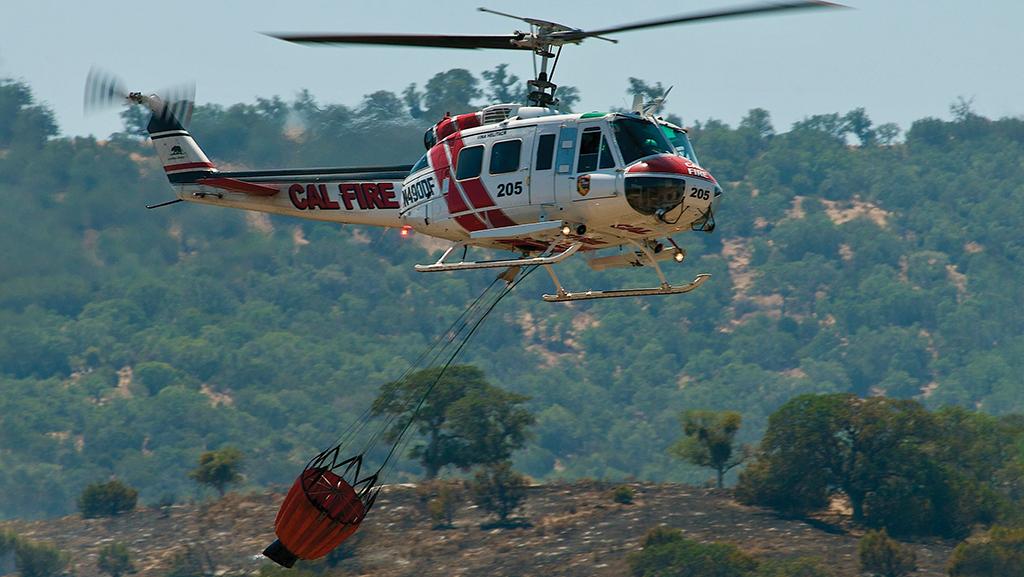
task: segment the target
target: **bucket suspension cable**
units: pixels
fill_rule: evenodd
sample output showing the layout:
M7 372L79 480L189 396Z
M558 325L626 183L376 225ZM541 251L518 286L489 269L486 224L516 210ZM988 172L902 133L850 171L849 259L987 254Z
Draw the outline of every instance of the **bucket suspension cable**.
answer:
M393 424L397 415L392 415L375 431L363 452L345 459L342 454L343 446L351 442L365 427L373 412L370 406L356 424L350 425L334 446L320 453L311 460L293 484L275 519L275 532L278 538L262 554L284 567L292 567L298 559L317 559L327 554L356 531L375 501L381 489L383 475L392 458L407 442L406 433L428 397L455 359L499 302L537 267L531 267L517 278L505 276L506 285L495 293L493 289L502 276L495 279L423 353L406 369L400 380L406 378L427 359L432 363L447 353L447 359L436 377L422 393L405 404L400 414L412 413L397 435L382 464L372 473L364 474L364 455Z
M420 353L396 380L401 381L423 366L431 366L443 352L455 339L462 331L466 325L467 319L479 306L484 297L490 292L501 278L497 276L459 315L455 320L426 347ZM330 446L345 448L357 439L366 428L372 419L373 406L371 405L364 409L356 419L352 421ZM366 452L378 441L386 427L382 427L373 434L363 448L362 454Z
M531 266L523 273L508 283L486 307L472 325L459 344L449 357L435 378L420 397L414 409L407 422L399 433L381 467L381 472L384 470L394 455L403 452L410 441L406 434L432 391L441 380L445 373L480 326L505 296L511 293L514 288L539 267Z

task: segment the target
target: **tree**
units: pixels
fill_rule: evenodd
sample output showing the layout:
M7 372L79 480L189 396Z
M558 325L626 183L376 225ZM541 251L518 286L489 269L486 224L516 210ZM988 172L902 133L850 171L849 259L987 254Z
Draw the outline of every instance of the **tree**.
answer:
M88 518L107 516L116 516L134 510L137 503L138 491L115 478L108 482L90 484L83 490L77 501L78 507L83 517Z
M504 63L497 65L494 69L483 71L482 75L488 84L487 97L494 103L524 103L526 96L526 88L520 81L518 76L508 73L508 64Z
M556 93L557 102L555 108L561 113L571 113L581 97L578 88L566 85L558 86Z
M940 535L954 538L967 534L976 523L987 524L1020 516L1021 506L1015 500L1014 464L1024 430L1016 419L1002 419L955 408L929 413L918 402L877 397L865 399L847 394L797 396L772 414L757 457L742 473L736 494L742 500L801 515L825 506L833 495L845 496L849 501L854 521L873 528L884 528L892 535Z
M916 556L913 550L903 545L889 537L884 529L877 531L869 531L863 536L858 544L858 558L861 571L869 574L873 577L905 577L916 570Z
M866 113L865 108L858 108L848 112L844 117L848 131L853 133L857 137L860 142L861 146L873 146L877 141L877 134L876 130L872 128L872 122Z
M908 532L925 531L934 524L937 504L941 499L942 476L928 474L936 471L924 446L935 435L933 418L918 403L882 398L861 399L847 394L803 395L792 399L771 415L756 463L741 475L739 494L742 499L797 513L806 512L824 506L833 492L840 491L850 500L854 520L887 526L887 520L900 519L911 524L902 528ZM918 492L918 498L877 504L866 518L865 498L892 495L905 489Z
M396 95L388 91L381 90L365 95L360 106L360 112L367 117L375 121L392 121L405 118L405 113L402 100Z
M464 69L453 69L435 74L426 84L422 93L418 92L414 84L409 86L403 93L404 100L410 109L412 116L416 118L416 111L422 106L425 118L435 121L440 120L447 113L454 115L466 112L473 108L472 101L480 97L482 91L478 88L479 80L468 71Z
M156 395L164 388L174 383L181 378L181 372L176 369L167 363L155 361L139 363L133 370L133 378L143 385L152 395Z
M775 130L771 121L770 114L767 110L760 108L755 108L748 111L738 126L738 131L748 131L756 135L758 139L763 140L769 139L775 135Z
M225 447L219 450L203 452L200 457L198 466L189 473L189 477L201 484L210 486L216 489L222 498L228 486L240 482L243 478L241 474L242 463L244 456L240 449L233 447Z
M666 90L660 81L652 84L638 78L630 77L628 79L629 86L627 92L631 100L634 95L639 95L643 96L645 102L655 99L664 95Z
M528 426L534 422L534 417L520 405L528 399L488 384L482 371L470 365L452 365L442 376L440 368L425 369L411 374L404 379L384 385L373 405L373 414L397 417L385 437L393 443L410 426L425 438L425 443L414 445L408 455L421 461L427 479L433 479L442 467L452 465L465 469L477 464L490 464L504 461L525 443Z
M57 134L58 130L52 111L44 106L35 104L31 89L25 84L7 79L0 79L0 147L19 146L34 148L42 146L48 138Z
M106 545L100 549L97 564L100 571L112 577L119 577L136 572L128 547L124 543L114 542Z
M710 411L690 410L684 412L680 417L685 437L671 447L670 452L677 457L699 466L713 468L717 473L717 488L724 488L724 477L727 472L742 463L746 457L746 450L736 444L735 438L742 421L741 415L733 411L714 412Z
M506 523L509 515L519 507L526 497L527 481L525 477L515 472L511 467L511 463L506 461L496 464L487 465L476 474L470 487L475 503L484 510L496 514L499 518L499 523Z

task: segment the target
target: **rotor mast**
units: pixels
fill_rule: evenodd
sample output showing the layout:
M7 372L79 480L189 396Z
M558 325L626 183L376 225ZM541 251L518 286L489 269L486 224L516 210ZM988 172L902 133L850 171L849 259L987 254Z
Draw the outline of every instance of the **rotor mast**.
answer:
M478 11L511 18L528 23L531 28L529 33L517 31L511 43L517 47L531 50L534 55L535 78L526 82L531 89L527 96L529 103L535 106L553 108L560 101L554 97L557 86L552 80L563 45L567 43L578 44L586 37L593 37L613 43L618 41L554 22L533 18L523 17L491 9L480 7ZM538 56L540 60L540 71L537 70L537 60Z

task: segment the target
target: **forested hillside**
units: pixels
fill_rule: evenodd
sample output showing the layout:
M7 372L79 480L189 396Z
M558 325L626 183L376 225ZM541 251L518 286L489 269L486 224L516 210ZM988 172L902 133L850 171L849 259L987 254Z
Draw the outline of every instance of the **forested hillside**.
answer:
M982 118L963 102L952 107L952 120L919 119L901 139L892 125L874 127L863 110L809 117L784 131L773 128L766 111L752 110L737 127L685 115L698 155L725 188L715 233L679 235L691 258L667 271L679 281L710 271L712 281L688 295L556 304L539 301L549 279L534 274L502 303L461 359L483 368L492 383L527 396L537 420L528 448L517 455L517 468L538 478L579 477L703 481L708 475L674 460L666 450L681 434L678 416L684 409L733 409L744 414L741 435L752 442L764 431L767 415L797 393L839 392L921 399L930 406L960 404L998 414L1024 410L1024 311L1021 284L1024 267L1024 120ZM181 204L148 212L143 205L172 197L158 162L137 131L142 118L127 113L124 131L106 140L60 137L51 112L33 101L29 86L0 82L0 420L0 516L56 515L70 511L82 486L114 475L139 489L145 502L192 491L187 474L200 452L232 443L247 454L246 480L253 486L287 482L304 462L368 407L383 384L395 378L493 277L493 271L420 275L411 266L428 260L437 246L390 231L337 226ZM191 130L215 163L235 167L412 163L422 152L422 130L442 113L517 96L521 88L500 66L479 80L464 70L447 71L401 95L374 91L357 108L315 102L309 95L196 109ZM567 286L596 288L648 283L647 271L595 273L579 261L564 267Z

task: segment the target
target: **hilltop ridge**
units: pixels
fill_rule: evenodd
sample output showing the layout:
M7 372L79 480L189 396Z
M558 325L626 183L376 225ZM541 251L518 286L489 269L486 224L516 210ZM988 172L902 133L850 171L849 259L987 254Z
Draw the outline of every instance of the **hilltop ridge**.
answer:
M521 513L528 524L517 528L481 528L489 519L465 501L459 506L452 529L434 530L417 485L390 485L352 541L351 556L330 570L346 575L439 577L453 575L553 575L569 577L620 577L629 573L625 555L637 549L647 529L661 524L680 529L692 540L735 542L744 552L768 558L819 557L835 572L836 577L857 577L857 532L846 532L839 517L813 520L786 519L764 509L740 505L725 491L670 484L629 483L636 496L633 504L614 503L609 495L610 483L579 482L533 485ZM165 575L188 547L212 562L210 568L215 575L249 575L275 566L259 554L273 539L273 521L283 493L231 494L216 502L175 505L165 512L147 508L111 519L84 519L74 516L44 521L9 521L0 524L27 538L51 542L71 555L74 573L80 577L98 576L96 561L98 548L112 542L123 542L130 548L141 577ZM954 544L931 540L911 544L918 556L920 577L945 577L944 565ZM301 562L296 569L327 570Z

